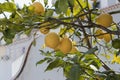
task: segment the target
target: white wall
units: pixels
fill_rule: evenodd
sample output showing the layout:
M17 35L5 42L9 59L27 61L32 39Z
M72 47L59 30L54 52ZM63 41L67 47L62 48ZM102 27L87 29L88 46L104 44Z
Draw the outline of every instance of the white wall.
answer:
M12 63L9 59L9 61L0 61L0 80L10 80L12 73L12 69L11 71L12 67L12 65L11 67Z
M44 72L44 71L47 66L47 64L45 63L41 65L36 66L36 62L43 58L44 57L40 54L39 49L43 47L42 46L44 43L44 35L41 35L37 40L37 45L32 47L30 51L30 53L27 64L26 65L25 69L22 74L18 80L65 80L65 77L64 79L63 74L61 69L58 71L57 72L58 69L52 71Z

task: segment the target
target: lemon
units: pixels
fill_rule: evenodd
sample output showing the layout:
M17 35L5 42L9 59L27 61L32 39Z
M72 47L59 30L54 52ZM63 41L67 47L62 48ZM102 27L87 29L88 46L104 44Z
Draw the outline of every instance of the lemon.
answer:
M106 42L110 42L111 38L111 35L109 34L105 34L104 37L103 37Z
M112 40L112 47L116 49L120 49L120 39L116 39Z
M113 18L110 14L104 13L105 14L100 14L96 19L97 24L101 25L107 28L108 27L110 27L111 23L112 25L113 19Z
M60 43L59 46L60 51L64 53L65 54L70 52L72 48L72 43L70 39L68 38L63 38Z
M74 46L72 46L72 48L70 52L70 53L74 54L74 53L78 52L78 49Z
M56 48L53 49L56 51L60 51L60 42Z
M33 6L35 14L41 15L44 14L45 11L43 5L39 2L34 2L31 6ZM29 7L31 8L33 7Z
M99 30L96 30L95 34L100 36L97 36L98 39L103 39L103 34L102 36L103 32L101 29L97 29Z
M43 26L44 27L40 28L40 32L44 34L46 34L50 32L50 29L48 25L51 23L47 22L42 24L39 26Z
M44 34L46 34L50 32L50 29L45 27L45 29L43 26L41 29L40 27L40 32Z
M52 32L48 33L45 37L45 45L48 47L55 49L58 45L60 41L58 34L54 32Z

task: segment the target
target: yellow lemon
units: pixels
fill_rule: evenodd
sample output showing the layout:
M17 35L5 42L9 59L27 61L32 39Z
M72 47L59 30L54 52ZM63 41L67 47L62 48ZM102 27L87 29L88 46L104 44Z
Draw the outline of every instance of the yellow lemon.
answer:
M74 46L72 46L72 48L70 52L70 53L74 54L74 53L78 52L78 49Z
M56 48L54 48L55 51L59 51L60 49L60 42Z
M99 30L96 30L95 34L100 36L97 36L98 39L103 39L103 34L102 36L103 32L101 29L97 29Z
M48 33L45 37L45 45L48 47L55 49L58 45L60 41L58 34L54 32L52 32Z
M72 43L70 39L68 38L63 38L60 43L59 46L60 51L61 51L65 54L71 51L72 47Z
M44 34L45 34L49 33L50 29L46 27L44 28L43 26L41 29L40 27L40 32Z
M39 2L35 2L31 5L35 8L34 9L35 14L41 15L44 14L45 11L43 5ZM31 8L32 8L32 7L31 6Z
M104 35L104 39L106 42L110 42L111 38L111 35L110 34L106 34Z
M96 19L97 24L101 25L107 28L108 27L110 27L111 23L112 25L113 19L113 18L110 14L104 13L105 14L100 14Z
M51 23L47 22L40 25L41 26L43 27L41 29L40 27L40 32L44 34L45 34L49 33L50 29L48 25Z
M53 50L57 51L60 50L61 42L63 39L64 38L60 38L60 42L56 48Z

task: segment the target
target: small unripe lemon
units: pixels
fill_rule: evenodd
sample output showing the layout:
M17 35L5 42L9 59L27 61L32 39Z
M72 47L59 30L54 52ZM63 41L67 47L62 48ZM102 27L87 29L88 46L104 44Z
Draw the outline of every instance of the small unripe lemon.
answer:
M120 39L116 39L112 40L112 47L116 49L120 49Z
M70 52L72 48L72 43L70 39L68 38L63 38L60 43L59 46L60 51L64 53L65 54Z
M34 2L32 5L34 9L35 14L41 15L44 14L45 11L43 5L39 2Z
M58 37L57 33L53 32L48 33L45 37L45 45L48 47L55 49L58 45L60 41L59 36Z
M100 14L96 19L97 24L101 25L105 27L110 27L111 23L112 25L113 19L113 18L110 14L104 13L105 14Z
M34 6L30 5L28 8L29 11L34 11Z

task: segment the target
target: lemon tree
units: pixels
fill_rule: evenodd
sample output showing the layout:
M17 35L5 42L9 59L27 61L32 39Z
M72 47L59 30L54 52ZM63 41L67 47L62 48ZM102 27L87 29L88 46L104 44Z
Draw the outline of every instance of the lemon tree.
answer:
M29 36L31 32L33 29L37 29L45 36L44 41L45 47L39 50L41 54L44 55L44 58L35 63L38 64L36 65L44 63L42 62L47 62L48 66L46 67L45 71L52 70L55 68L62 68L63 70L64 75L66 78L66 80L119 80L120 78L119 73L118 73L113 69L109 66L107 65L108 63L112 65L114 65L114 63L119 64L120 56L119 51L120 53L120 42L119 37L120 33L119 28L119 23L116 23L113 18L113 14L115 14L119 12L120 11L116 11L105 13L101 13L99 8L97 7L90 4L88 0L55 0L51 7L50 5L49 7L49 0L43 0L43 4L39 1L31 0L30 4L28 5L24 5L23 7L19 7L19 6L15 4L14 0L6 0L5 2L1 3L0 4L0 14L4 16L0 18L0 32L4 35L1 37L1 41L5 41L5 45L11 44L14 40L15 36L18 34L25 34ZM90 0L96 4L97 0ZM108 59L107 61L104 61L101 57ZM101 67L104 68L104 71L100 69ZM5 14L9 12L9 15ZM47 52L46 50L47 47Z

